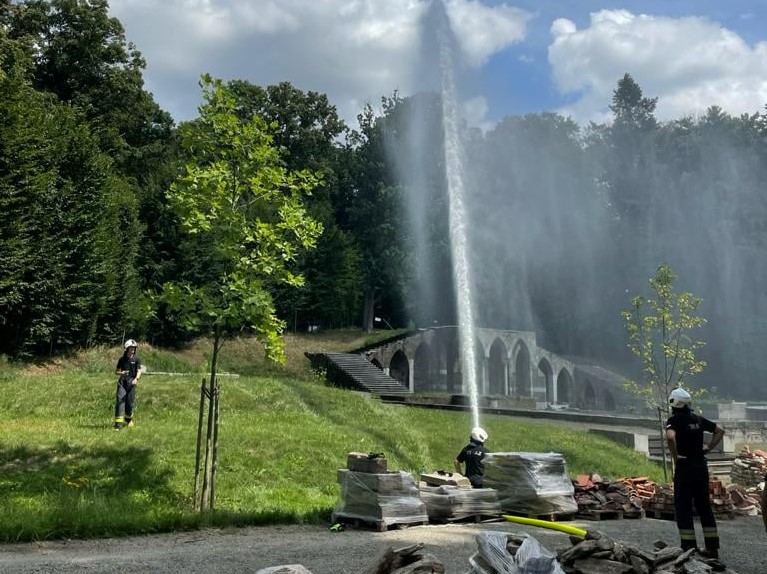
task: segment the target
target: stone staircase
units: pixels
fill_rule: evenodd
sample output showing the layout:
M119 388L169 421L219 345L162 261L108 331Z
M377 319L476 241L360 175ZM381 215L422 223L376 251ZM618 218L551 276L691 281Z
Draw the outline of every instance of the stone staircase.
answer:
M325 370L327 380L338 386L379 395L396 395L409 394L410 390L375 366L362 355L351 353L306 353L306 355L315 370Z

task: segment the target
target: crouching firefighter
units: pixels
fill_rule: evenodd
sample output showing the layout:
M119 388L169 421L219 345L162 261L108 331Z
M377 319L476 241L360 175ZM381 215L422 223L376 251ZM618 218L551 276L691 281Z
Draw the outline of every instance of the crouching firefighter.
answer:
M482 488L483 484L485 471L483 459L486 457L489 451L484 444L488 438L488 434L482 427L476 427L471 430L469 443L460 452L457 456L454 462L456 472L462 473L462 463L465 463L466 470L464 474L469 480L473 488Z
M693 504L700 518L704 537L705 549L699 552L704 556L718 559L719 540L716 522L710 502L709 487L709 473L705 456L722 441L724 433L723 429L711 421L694 413L690 407L692 398L688 392L681 388L676 388L670 393L669 402L673 412L666 424L666 437L670 452L675 462L674 485L674 500L677 524L680 536L682 549L686 550L696 548L696 537L693 520ZM704 444L704 431L714 434L708 444Z
M140 360L136 353L138 345L134 339L128 339L124 345L124 353L117 362L116 373L119 377L117 383L115 407L114 429L119 430L126 426L131 428L134 424L133 419L136 390L137 385L142 373L142 368Z

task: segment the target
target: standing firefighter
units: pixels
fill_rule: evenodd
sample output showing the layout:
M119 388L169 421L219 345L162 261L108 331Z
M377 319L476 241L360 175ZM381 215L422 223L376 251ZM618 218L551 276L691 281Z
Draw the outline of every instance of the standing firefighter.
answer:
M488 452L484 444L488 437L487 431L480 427L476 427L471 431L469 444L463 448L454 461L456 472L462 473L461 464L464 463L466 468L464 474L469 480L473 488L483 488L484 466L483 460Z
M681 546L684 550L696 548L696 537L693 521L693 504L700 518L706 548L700 551L702 555L713 558L718 558L719 540L716 522L710 502L709 493L709 474L705 455L720 443L724 434L723 429L711 421L694 413L690 407L692 397L685 389L677 388L672 391L669 397L672 414L666 424L666 435L669 449L675 462L674 487L674 496L677 524L681 540ZM704 431L713 433L710 443L704 445Z
M128 339L124 345L124 353L117 363L116 372L119 377L117 383L114 426L115 430L119 430L126 426L131 428L134 424L133 419L136 388L142 372L140 360L136 353L138 345L134 339Z

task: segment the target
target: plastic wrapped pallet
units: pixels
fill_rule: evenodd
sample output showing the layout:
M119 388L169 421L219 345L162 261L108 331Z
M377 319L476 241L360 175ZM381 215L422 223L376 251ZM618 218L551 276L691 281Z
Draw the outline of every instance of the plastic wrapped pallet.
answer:
M474 489L465 489L450 485L434 486L419 485L421 499L424 503L430 520L441 521L458 520L472 516L482 515L487 516L502 514L496 491L488 488Z
M486 531L477 535L478 552L471 556L469 560L471 567L470 574L564 574L563 570L553 554L541 545L535 538L525 534L520 536L494 531ZM509 552L508 547L510 536L522 540L520 545L515 547L514 553Z
M337 472L340 486L340 501L334 512L335 517L351 518L367 522L390 525L403 523L428 522L425 504L420 500L418 488L413 477L405 472L372 473L351 471L347 469L342 469Z
M563 456L557 453L491 453L484 459L486 472L484 486L498 490L498 498L503 511L534 515L552 514L556 513L567 514L577 512L577 504L574 498L574 487L568 474Z

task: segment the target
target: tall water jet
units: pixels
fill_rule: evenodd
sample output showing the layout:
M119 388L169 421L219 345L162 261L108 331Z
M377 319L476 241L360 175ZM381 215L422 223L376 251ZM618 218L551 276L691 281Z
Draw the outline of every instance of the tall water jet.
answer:
M443 4L440 0L436 9L441 10L437 34L439 45L441 79L442 119L444 134L444 147L448 200L449 232L457 310L461 364L461 371L464 385L470 396L473 427L479 426L478 390L477 385L474 322L471 292L471 280L467 231L468 216L465 208L466 200L466 190L463 163L463 153L459 130L459 119L450 35L450 24Z

